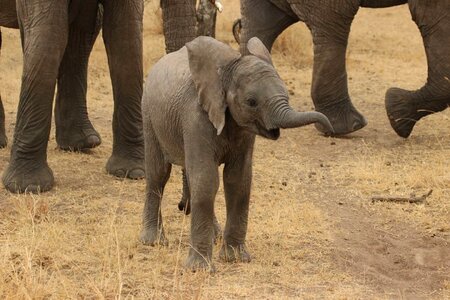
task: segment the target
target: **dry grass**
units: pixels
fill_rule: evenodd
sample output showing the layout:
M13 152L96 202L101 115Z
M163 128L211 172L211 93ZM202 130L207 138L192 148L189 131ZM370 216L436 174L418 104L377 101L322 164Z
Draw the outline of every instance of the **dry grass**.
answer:
M88 98L91 119L103 138L103 145L89 154L57 151L53 131L49 142L48 159L57 179L55 189L43 195L13 195L0 188L0 299L120 298L194 299L355 298L450 298L449 260L450 222L450 143L450 111L434 115L420 122L409 140L401 140L391 131L384 111L383 96L385 89L393 84L408 88L417 88L424 82L426 67L420 38L406 7L360 12L353 28L348 56L349 87L356 106L369 118L368 127L344 139L323 138L312 127L284 131L278 142L257 139L254 166L254 176L247 243L254 259L250 264L225 264L218 260L216 247L214 261L218 270L215 275L185 272L181 267L188 250L189 219L176 210L181 188L180 168L175 168L166 189L162 209L170 245L166 248L145 247L138 241L145 185L143 181L121 181L105 174L104 165L111 151L112 94L102 39L97 42L91 61ZM291 92L292 105L303 110L310 109L311 59L310 40L303 25L298 25L281 36L274 50L274 61ZM17 32L4 29L4 49L0 69L1 90L7 113L7 133L11 140L20 84L21 64L20 44ZM145 19L145 71L164 53L157 2L148 3ZM370 197L375 194L400 194L419 193L433 188L433 194L425 205L407 205L387 203L371 204ZM225 12L219 16L218 39L232 41L229 25L240 13L234 0L225 4ZM218 218L223 225L225 215L223 191L219 190L216 202ZM3 170L8 161L10 149L0 150L0 166ZM297 41L299 35L308 41ZM298 59L297 53L307 53Z

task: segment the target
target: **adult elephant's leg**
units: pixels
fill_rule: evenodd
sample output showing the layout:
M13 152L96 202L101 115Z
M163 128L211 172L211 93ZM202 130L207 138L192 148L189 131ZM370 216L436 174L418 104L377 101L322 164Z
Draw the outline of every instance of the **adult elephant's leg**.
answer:
M165 38L166 52L168 53L176 51L183 47L186 43L192 40L197 36L196 27L196 0L161 0L161 5L163 16L163 29Z
M409 2L406 0L361 0L360 6L362 7L375 8L382 8L395 6L405 4Z
M416 91L409 91L397 88L392 88L387 91L386 96L386 109L391 125L398 135L405 138L409 136L418 120L430 114L444 110L450 105L450 1L415 0L410 2L410 8L413 18L420 30L423 38L426 54L428 66L428 77L425 86Z
M242 33L240 39L240 50L242 54L246 55L248 54L247 43L252 37L258 37L270 51L275 40L281 32L291 25L298 21L298 19L292 11L284 11L266 0L243 0L241 3L241 15Z
M52 172L47 163L47 146L51 123L52 105L59 65L63 56L67 41L68 25L68 2L63 0L51 0L47 1L35 0L17 0L17 9L23 42L24 62L20 98L10 162L3 176L3 182L6 188L13 192L36 192L49 190L53 185L54 180Z
M7 139L5 129L5 115L2 100L0 94L0 148L2 148L6 147L7 143ZM2 39L1 28L0 31L0 52L1 54Z
M88 61L90 53L101 26L101 12L97 17L97 10L98 6L97 1L84 1L80 3L80 12L76 17L74 21L70 24L68 42L59 70L56 102L55 109L56 137L57 142L60 148L64 150L78 150L97 147L101 142L100 136L91 123L88 117L86 102Z
M316 110L325 114L329 119L334 128L335 134L339 135L351 133L366 126L367 122L363 116L356 110L351 101L348 91L346 65L346 53L348 38L352 21L359 8L359 1L352 0L350 1L333 1L329 5L320 7L315 4L309 5L312 7L304 7L299 4L294 6L294 9L305 21L312 33L314 46L314 62L311 94ZM315 126L322 132L323 128L319 125Z
M109 0L104 2L104 12L103 35L105 42L112 82L114 102L113 129L113 149L112 154L107 163L106 168L109 173L119 177L127 177L133 179L139 179L144 177L144 162L143 155L144 147L142 129L141 102L143 87L143 59L142 55L143 17L143 1L135 0Z
M2 148L6 147L7 143L7 139L5 129L5 115L2 101L0 95L0 148Z

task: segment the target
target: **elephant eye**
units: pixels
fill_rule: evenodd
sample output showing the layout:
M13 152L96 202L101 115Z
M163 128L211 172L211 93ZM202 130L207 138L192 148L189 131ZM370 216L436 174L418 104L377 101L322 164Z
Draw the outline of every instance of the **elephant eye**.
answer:
M247 100L247 104L251 107L256 107L258 105L256 99L251 98Z

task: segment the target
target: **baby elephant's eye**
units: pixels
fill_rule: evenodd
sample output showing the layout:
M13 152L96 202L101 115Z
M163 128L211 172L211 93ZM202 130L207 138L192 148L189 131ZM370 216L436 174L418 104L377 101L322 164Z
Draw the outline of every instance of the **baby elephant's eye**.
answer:
M251 107L256 107L258 105L256 100L252 98L251 98L247 100L247 104Z

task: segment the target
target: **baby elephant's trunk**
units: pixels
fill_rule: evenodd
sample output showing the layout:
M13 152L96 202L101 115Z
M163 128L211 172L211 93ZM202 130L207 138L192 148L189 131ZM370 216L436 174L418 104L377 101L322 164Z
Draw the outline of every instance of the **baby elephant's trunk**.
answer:
M281 114L275 123L276 126L282 128L294 128L316 123L320 124L324 128L324 132L328 134L333 134L334 130L330 122L326 116L322 113L313 111L309 112L297 112L292 109L288 109Z

